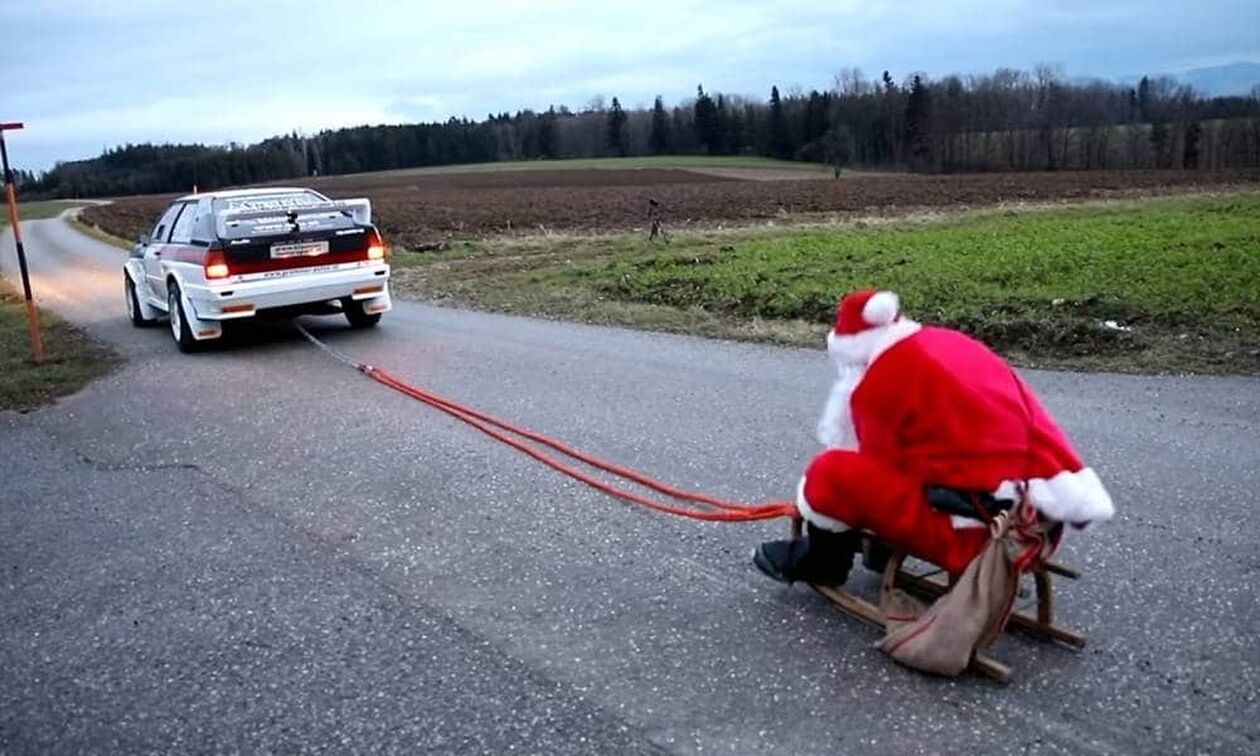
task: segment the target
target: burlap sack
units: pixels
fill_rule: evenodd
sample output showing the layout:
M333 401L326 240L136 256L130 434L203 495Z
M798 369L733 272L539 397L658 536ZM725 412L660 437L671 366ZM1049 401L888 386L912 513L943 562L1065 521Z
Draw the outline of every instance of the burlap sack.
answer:
M974 653L992 644L1000 634L1011 611L1019 586L1021 571L1016 563L1020 554L1027 552L1028 543L1013 531L1008 531L1004 522L994 530L987 545L969 565L951 590L937 599L930 607L899 589L885 590L881 596L881 610L885 617L886 634L877 647L899 662L913 668L942 675L956 676L967 668Z

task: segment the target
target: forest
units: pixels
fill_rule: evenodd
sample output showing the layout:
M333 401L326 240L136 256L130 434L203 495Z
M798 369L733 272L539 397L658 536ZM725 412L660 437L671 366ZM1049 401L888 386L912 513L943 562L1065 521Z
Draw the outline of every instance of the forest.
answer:
M130 144L110 149L94 159L60 163L43 174L17 173L24 196L78 198L208 189L290 178L488 162L647 155L755 155L832 165L836 172L849 168L937 173L1125 169L1260 170L1260 85L1247 97L1205 97L1169 78L1143 78L1134 87L1098 80L1070 80L1058 68L1043 66L1031 71L1001 69L991 74L930 79L918 73L898 82L886 71L874 79L855 69L841 72L826 90L782 92L774 86L763 101L696 88L695 97L668 107L659 96L650 108L624 108L618 97L596 98L578 111L561 106L430 123L362 126L305 134L278 135L253 145Z

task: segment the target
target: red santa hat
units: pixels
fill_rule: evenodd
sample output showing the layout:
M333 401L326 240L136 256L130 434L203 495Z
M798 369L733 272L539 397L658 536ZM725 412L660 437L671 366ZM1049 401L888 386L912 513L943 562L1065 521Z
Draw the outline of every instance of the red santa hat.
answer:
M902 317L898 295L892 292L867 289L849 294L842 299L838 306L835 326L828 337L828 349L836 359L845 363L868 363L894 343L918 330L919 324Z
M835 333L842 336L851 336L872 328L886 326L896 321L900 316L900 305L898 296L891 292L868 289L850 294L843 298L838 308L835 329Z

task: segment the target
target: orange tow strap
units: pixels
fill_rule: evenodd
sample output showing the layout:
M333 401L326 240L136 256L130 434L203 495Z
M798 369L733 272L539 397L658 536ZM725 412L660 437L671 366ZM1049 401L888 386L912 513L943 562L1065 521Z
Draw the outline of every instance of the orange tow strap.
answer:
M632 470L601 459L537 432L512 424L488 414L414 386L382 369L358 362L331 348L298 325L298 329L307 340L335 358L385 386L443 412L554 469L613 497L657 511L698 520L733 522L744 522L798 516L796 506L790 502L773 502L762 504L746 504L719 499L705 494L682 490ZM690 505L680 506L648 497L604 481L565 462L553 455L532 446L520 439L525 439L624 480L632 482Z

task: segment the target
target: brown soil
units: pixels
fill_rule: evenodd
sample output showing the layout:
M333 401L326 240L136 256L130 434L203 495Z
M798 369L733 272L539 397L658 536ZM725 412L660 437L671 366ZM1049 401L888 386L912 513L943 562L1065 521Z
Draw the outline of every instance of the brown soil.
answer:
M719 178L752 181L826 180L832 180L833 174L828 170L815 170L760 168L729 168L716 167L712 168L687 168L690 172ZM842 178L856 177L861 174L851 173L841 173Z
M648 227L651 200L655 202L666 229L727 223L746 224L810 214L898 216L927 208L953 209L1014 203L1095 199L1236 185L1260 186L1257 175L1228 172L1157 171L1063 172L934 176L900 174L862 175L833 180L747 181L684 170L640 169L636 170L548 170L421 174L401 172L325 178L306 183L337 197L369 196L373 201L377 223L392 244L416 249L448 239L560 231L613 231ZM83 220L128 240L149 229L171 195L122 199L111 205L85 209Z

